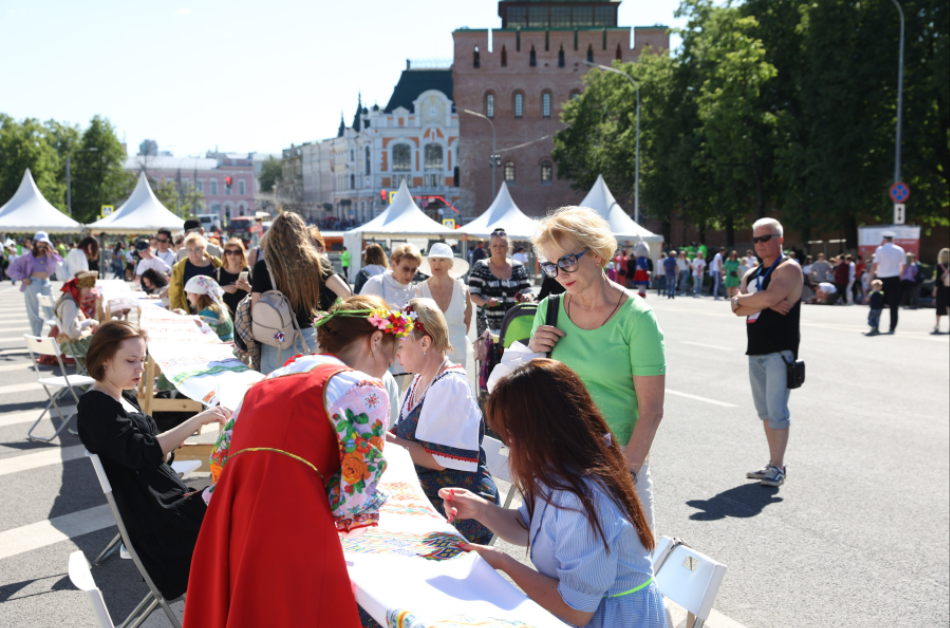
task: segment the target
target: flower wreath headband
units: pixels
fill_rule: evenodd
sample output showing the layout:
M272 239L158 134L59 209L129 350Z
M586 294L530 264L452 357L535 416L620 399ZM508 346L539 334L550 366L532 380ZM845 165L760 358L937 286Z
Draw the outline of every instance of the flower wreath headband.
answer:
M370 324L384 333L391 333L398 339L408 337L414 328L414 318L402 311L396 310L388 310L383 308L350 310L343 309L337 306L343 303L339 297L334 304L335 310L319 312L314 319L314 327L318 328L324 325L334 318L341 317L347 317L367 319Z

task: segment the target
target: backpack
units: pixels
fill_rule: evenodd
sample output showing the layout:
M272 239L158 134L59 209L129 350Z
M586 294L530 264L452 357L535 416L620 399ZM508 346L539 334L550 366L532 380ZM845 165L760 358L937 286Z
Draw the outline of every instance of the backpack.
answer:
M305 354L310 352L308 345L303 337L294 312L286 296L276 288L276 282L265 259L265 264L273 289L263 292L251 312L253 337L258 341L278 349L277 363L281 363L281 354L283 349L292 349L298 336L303 344Z

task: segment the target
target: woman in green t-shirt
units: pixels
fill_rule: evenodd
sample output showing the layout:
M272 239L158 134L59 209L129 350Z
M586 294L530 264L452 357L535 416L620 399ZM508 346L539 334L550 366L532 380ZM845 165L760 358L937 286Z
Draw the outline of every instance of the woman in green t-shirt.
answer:
M729 254L728 259L723 262L723 270L728 297L730 299L737 294L742 275L740 272L741 263L738 258L737 252L733 250Z
M607 222L592 210L578 207L565 207L546 218L533 242L536 252L546 261L541 264L542 271L559 282L566 291L557 302L557 327L545 325L550 298L539 303L529 347L535 353L551 353L551 357L564 363L580 376L622 449L650 526L654 527L652 480L649 471L649 452L662 417L665 381L665 353L663 337L652 310L643 299L627 293L621 286L607 279L604 269L618 245Z

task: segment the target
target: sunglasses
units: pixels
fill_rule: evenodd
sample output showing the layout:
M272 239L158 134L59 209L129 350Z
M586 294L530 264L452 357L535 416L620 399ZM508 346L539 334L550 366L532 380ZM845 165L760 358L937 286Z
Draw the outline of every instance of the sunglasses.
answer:
M229 250L225 250L225 254L228 255L233 255L238 256L242 253L241 252L240 250L231 249Z
M752 238L752 244L756 244L760 242L764 243L770 241L773 237L777 237L776 233L765 235Z
M585 250L577 254L568 254L560 258L556 263L546 262L540 264L541 269L549 278L556 278L560 269L567 273L571 273L577 271L579 260L589 250Z
M167 239L157 239L156 241L159 243L168 243L171 241Z

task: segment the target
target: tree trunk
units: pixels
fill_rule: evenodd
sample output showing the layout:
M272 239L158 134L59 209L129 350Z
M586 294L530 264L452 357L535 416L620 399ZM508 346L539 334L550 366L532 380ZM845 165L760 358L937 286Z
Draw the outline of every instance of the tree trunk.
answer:
M672 242L672 221L668 219L662 221L662 234L664 238L665 243L669 246Z
M845 226L845 232L846 248L849 250L857 250L858 246L858 227L857 222L854 216L850 216L846 219Z

